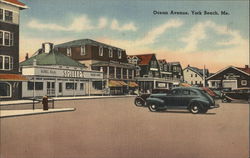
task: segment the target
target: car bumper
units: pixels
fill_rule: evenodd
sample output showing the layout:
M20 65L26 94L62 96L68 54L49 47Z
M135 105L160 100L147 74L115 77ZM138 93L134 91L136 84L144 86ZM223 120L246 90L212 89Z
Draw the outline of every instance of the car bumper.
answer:
M221 107L218 105L220 104L216 104L212 106L210 106L210 109L217 108Z

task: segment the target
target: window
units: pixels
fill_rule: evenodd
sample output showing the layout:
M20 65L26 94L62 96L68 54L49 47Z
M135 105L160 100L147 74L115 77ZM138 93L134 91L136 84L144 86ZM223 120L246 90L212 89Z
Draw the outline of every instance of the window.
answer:
M195 81L196 86L197 85L197 81Z
M0 92L0 98L12 97L11 96L11 85L9 83L1 82L0 83L0 87L1 91Z
M67 56L71 56L71 48L67 48Z
M67 90L72 90L77 89L77 83L66 83L66 86L65 86Z
M83 46L81 46L81 50L80 54L83 56L84 55L86 55L86 50L85 45Z
M43 90L43 82L34 82L36 83L32 82L28 82L28 84L27 89L30 90L34 90L34 83L35 85L35 90Z
M198 94L194 91L190 90L190 95L196 95Z
M92 84L93 88L97 90L102 90L102 83L103 85L102 81L93 81Z
M109 48L109 57L112 58L113 56L113 52L112 48Z
M195 74L195 77L197 77L197 74Z
M118 50L118 59L121 59L122 58L122 54L121 50Z
M3 45L3 38L4 40L3 36L3 32L1 31L0 31L0 45Z
M174 95L180 95L181 93L182 92L178 89L174 89L176 90L172 90L171 94Z
M99 49L99 56L103 56L103 47L100 46Z
M4 55L0 55L0 70L12 70L13 68L13 57L8 56Z
M241 84L242 86L246 86L247 84L247 80L241 80Z
M3 9L0 9L0 20L3 20Z
M4 31L0 30L0 45L7 46L13 46L14 41L14 37L13 33L6 31Z
M191 77L193 77L193 74L191 74Z
M13 20L13 12L6 10L5 11L5 21L12 22Z
M80 90L84 90L84 84L82 83L80 83Z

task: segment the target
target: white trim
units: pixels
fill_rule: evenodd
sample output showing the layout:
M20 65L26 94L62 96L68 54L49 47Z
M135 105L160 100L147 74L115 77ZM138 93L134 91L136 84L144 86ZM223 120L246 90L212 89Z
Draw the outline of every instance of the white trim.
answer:
M109 57L112 58L113 58L113 49L111 48L109 48Z
M225 68L220 70L213 75L207 78L207 80L208 80L213 77L222 72L230 68L232 68L245 74L249 76L250 76L250 74L247 73L233 66L229 66Z
M5 46L9 47L14 46L14 33L12 32L1 30L0 31L1 33L2 31L2 36L3 42L4 43L0 44L0 46ZM5 42L5 33L8 33L9 35L9 45L6 45ZM11 40L11 35L12 37L12 43Z
M0 70L4 70L5 72L5 70L10 71L8 70L13 70L13 63L14 65L13 61L13 57L12 56L4 55L0 55L3 59L2 62L2 67L4 68L0 69ZM9 59L9 69L6 69L5 66L5 58L8 57ZM11 62L12 59L12 64Z
M67 48L67 56L72 56L71 49L72 48Z
M99 46L99 56L103 56L103 47L101 46Z
M10 89L10 96L0 96L0 98L11 98L12 96L12 85L10 83L6 82L1 82L0 80L0 83L5 83L9 85L10 87L9 91Z
M11 5L24 9L27 9L29 7L25 5L26 6L23 6L9 2L3 1L5 0L0 0L0 2L1 2Z
M85 45L81 45L80 48L80 55L82 56L86 55L86 46Z

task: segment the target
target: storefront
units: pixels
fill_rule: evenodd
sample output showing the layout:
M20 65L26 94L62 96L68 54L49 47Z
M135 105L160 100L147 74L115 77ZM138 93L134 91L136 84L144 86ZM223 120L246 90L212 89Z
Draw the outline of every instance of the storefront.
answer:
M22 89L23 98L38 97L44 96L44 95L57 97L62 96L71 96L94 95L103 95L103 73L98 71L90 71L78 70L62 68L56 68L41 66L27 66L22 68L22 74L30 81L23 82Z

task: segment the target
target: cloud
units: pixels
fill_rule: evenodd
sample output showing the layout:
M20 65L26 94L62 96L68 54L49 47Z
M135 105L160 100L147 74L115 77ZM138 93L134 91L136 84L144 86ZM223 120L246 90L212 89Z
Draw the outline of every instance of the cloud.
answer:
M186 35L187 36L182 37L180 40L187 44L186 45L183 51L189 52L193 52L197 51L197 46L198 48L199 43L204 42L201 40L205 40L209 36L211 36L206 33L207 29L211 29L215 31L218 35L225 35L229 37L229 39L222 41L220 41L216 39L214 39L217 46L234 46L238 47L246 44L247 41L241 37L240 33L236 30L233 30L225 26L221 25L219 25L211 21L207 21L205 22L200 22L194 25Z
M79 32L96 29L102 29L108 26L108 19L104 17L99 18L98 20L98 24L96 26L92 23L96 23L94 21L89 19L87 15L82 15L74 18L73 19L70 25L58 25L60 24L42 22L42 21L35 19L33 19L26 25L30 28L39 30L43 30L62 31L68 31ZM123 31L135 31L138 29L134 26L136 25L132 22L128 23L129 24L120 25L118 21L117 20L113 20L111 23L110 27L112 30Z
M113 30L122 31L136 31L137 29L137 28L133 22L128 23L123 25L120 25L118 21L115 19L113 20L112 20L110 28Z

